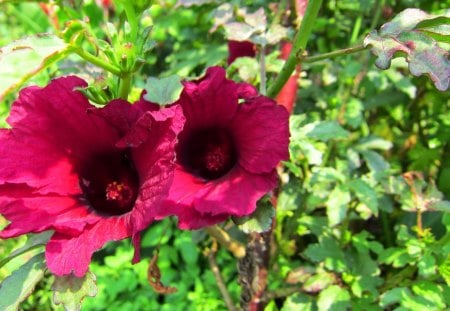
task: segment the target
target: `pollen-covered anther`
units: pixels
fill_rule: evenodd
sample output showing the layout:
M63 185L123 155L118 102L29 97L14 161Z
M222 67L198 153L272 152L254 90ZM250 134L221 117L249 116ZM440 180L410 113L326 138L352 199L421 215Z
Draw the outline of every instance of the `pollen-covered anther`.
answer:
M127 185L123 183L119 183L116 181L113 182L108 184L106 190L106 199L109 200L113 201L117 201L120 203L128 203L130 200L132 196L132 189Z

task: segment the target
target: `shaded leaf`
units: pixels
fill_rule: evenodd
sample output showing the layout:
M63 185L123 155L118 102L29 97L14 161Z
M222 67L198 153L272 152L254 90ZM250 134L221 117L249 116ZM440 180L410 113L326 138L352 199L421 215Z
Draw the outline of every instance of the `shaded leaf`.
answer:
M62 304L67 311L77 310L81 310L81 305L83 300L86 296L93 297L97 295L96 277L92 272L88 271L84 277L79 278L72 275L57 277L59 276L55 276L55 280L51 287L54 292L53 297L53 302L57 305Z
M378 216L378 203L377 196L376 192L373 187L368 184L368 183L361 179L353 179L349 184L349 188L353 191L360 201L368 207L373 215Z
M0 49L0 100L7 94L25 83L30 78L51 65L65 56L65 54L69 47L65 42L56 36L51 34L39 34L31 36L15 41Z
M18 310L19 304L27 298L32 292L37 283L43 278L46 267L44 260L44 254L40 253L32 258L26 263L16 270L0 284L0 310L9 311Z
M178 100L181 94L183 87L178 76L174 75L165 78L161 78L149 77L147 80L144 89L148 92L144 95L144 99L151 102L164 106L173 103Z
M30 234L27 241L25 245L20 248L15 250L9 254L6 258L0 260L0 267L1 267L14 258L31 250L39 246L45 245L53 234L53 231L49 230L51 231L47 231L37 234Z
M365 46L371 45L373 54L377 56L375 63L378 68L383 69L389 68L393 57L400 53L406 56L406 60L409 64L409 68L411 73L416 76L427 74L434 83L438 90L444 91L449 88L450 74L450 63L448 59L448 52L439 46L436 41L420 28L416 27L419 23L436 17L417 9L408 9L398 14L391 22L383 25L378 33L375 29L365 38L364 43ZM443 31L450 31L446 27ZM441 21L446 23L446 18ZM450 33L444 34L449 36Z

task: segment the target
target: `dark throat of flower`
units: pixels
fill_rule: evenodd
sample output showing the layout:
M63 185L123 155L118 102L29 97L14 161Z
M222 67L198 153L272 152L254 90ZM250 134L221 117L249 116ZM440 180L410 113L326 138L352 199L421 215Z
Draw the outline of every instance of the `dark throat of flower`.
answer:
M177 155L180 163L187 171L192 173L197 176L207 180L212 180L220 178L230 171L235 165L237 161L237 154L235 144L233 138L226 129L218 128L210 128L198 129L193 131L181 138L177 150Z
M122 215L132 210L137 197L139 186L139 180L138 175L127 152L113 151L109 153L103 153L93 156L80 170L79 175L80 185L85 198L88 202L91 208L99 215L110 216Z

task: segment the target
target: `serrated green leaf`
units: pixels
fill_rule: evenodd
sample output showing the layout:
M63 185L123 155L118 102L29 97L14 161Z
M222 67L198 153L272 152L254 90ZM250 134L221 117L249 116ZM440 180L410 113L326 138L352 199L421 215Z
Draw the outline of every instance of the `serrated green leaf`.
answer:
M79 278L72 275L59 277L55 275L55 280L52 286L52 290L54 291L53 298L53 302L57 305L62 304L67 311L76 311L81 310L81 306L83 299L87 296L94 297L97 293L97 287L95 281L96 280L95 276L92 272L88 271L84 277Z
M334 271L341 272L345 269L345 257L343 252L341 248L337 242L333 237L329 236L322 236L317 244L310 244L304 252L304 255L310 259L314 262L324 262L327 268Z
M27 298L32 292L37 283L43 278L46 267L44 260L44 254L41 253L31 258L29 261L16 270L0 284L0 310L9 311L18 310L19 304Z
M347 290L336 285L332 285L320 293L317 301L318 311L329 311L348 310L350 307L350 295Z
M181 94L183 87L179 77L175 75L164 78L160 78L150 77L147 80L144 89L148 92L144 95L144 99L162 106L166 105L171 104L178 100Z
M267 202L261 202L255 211L251 216L238 218L236 221L238 224L239 229L246 233L258 232L259 233L264 232L270 229L272 222L272 220L275 215L275 211L271 204Z
M437 18L417 9L408 9L398 14L391 22L383 25L378 33L375 29L364 39L364 45L367 46L371 45L373 54L377 57L375 64L379 69L386 69L390 67L391 59L399 53L405 56L406 60L409 64L409 69L412 74L416 76L427 74L434 83L437 89L443 91L448 89L450 81L450 63L448 59L448 51L440 47L435 40L424 31L415 28L420 22L432 18ZM441 26L440 31L450 31L450 28L442 28ZM442 34L441 32L440 36L448 36L450 33Z
M15 41L0 49L0 100L8 93L24 84L30 78L57 61L64 57L69 48L65 42L56 36L51 34L38 34Z

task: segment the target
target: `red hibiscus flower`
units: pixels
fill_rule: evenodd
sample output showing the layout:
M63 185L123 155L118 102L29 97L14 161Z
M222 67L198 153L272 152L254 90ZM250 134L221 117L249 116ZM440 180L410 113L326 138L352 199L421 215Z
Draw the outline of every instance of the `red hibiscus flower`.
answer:
M0 234L0 238L8 238L32 232L55 230L46 247L46 259L49 269L56 275L73 274L80 277L86 273L92 254L107 242L133 236L136 246L138 241L138 232L146 227L154 218L155 207L166 197L172 179L176 138L184 123L180 108L176 106L159 111L141 113L136 107L118 99L102 109L94 108L76 88L87 86L84 81L75 77L58 78L44 88L29 87L21 91L18 100L13 104L8 121L12 129L0 129L0 212L11 222Z
M159 211L158 219L170 215L176 215L179 220L178 226L182 229L195 229L221 222L230 216L242 216L251 214L256 208L256 201L278 184L275 168L280 161L288 159L289 132L288 127L288 113L284 107L278 105L272 99L259 95L253 86L245 83L236 83L225 78L225 69L217 67L208 68L205 76L198 80L184 83L184 89L179 100L174 104L182 106L186 121L184 128L180 134L176 150L177 161L173 183L169 191L168 199Z

